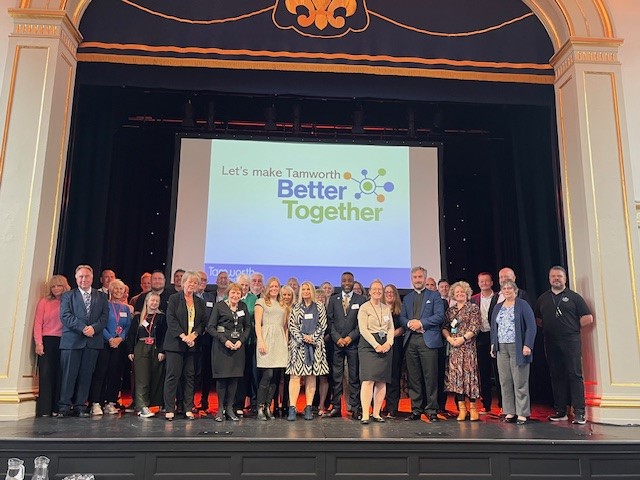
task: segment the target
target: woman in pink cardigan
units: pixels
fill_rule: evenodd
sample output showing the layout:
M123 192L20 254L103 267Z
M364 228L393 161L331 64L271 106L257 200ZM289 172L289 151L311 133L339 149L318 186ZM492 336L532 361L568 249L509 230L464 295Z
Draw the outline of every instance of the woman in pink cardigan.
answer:
M39 381L39 394L36 404L36 416L43 416L57 415L57 407L60 384L60 358L59 345L63 327L60 318L60 299L63 293L70 290L67 279L61 275L53 275L48 283L49 293L37 303L34 325L35 352L38 357Z

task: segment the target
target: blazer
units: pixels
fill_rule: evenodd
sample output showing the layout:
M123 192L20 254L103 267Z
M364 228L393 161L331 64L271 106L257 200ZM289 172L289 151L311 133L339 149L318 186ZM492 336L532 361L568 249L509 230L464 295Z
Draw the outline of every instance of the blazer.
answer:
M441 330L444 319L444 303L438 292L424 289L423 304L419 319L424 330L423 337L426 346L430 348L439 348L443 346L443 340ZM413 305L416 292L413 290L403 298L400 320L406 331L404 337L404 346L408 342L409 338L414 332L407 327L409 320L413 319Z
M358 342L360 335L358 324L358 317L359 307L367 301L365 297L354 292L351 296L348 310L345 316L343 305L343 292L338 293L331 296L326 308L330 334L334 344L341 338L349 336L353 342L348 347L357 348Z
M533 351L537 329L534 313L528 302L520 298L516 297L514 307L514 311L516 350L516 364L520 366L533 362ZM495 353L499 352L497 316L504 302L500 302L493 310L491 320L491 345ZM529 347L532 351L531 355L525 357L522 352L523 345Z
M78 287L62 294L61 298L60 317L63 327L60 345L60 349L81 349L85 348L102 349L104 342L102 334L107 322L109 311L107 296L96 289L91 288L91 299L90 314L87 318L83 295ZM87 337L82 332L86 326L92 326L94 330L94 337Z
M195 347L190 348L180 338L181 334L189 334L188 327L188 315L186 302L183 292L177 292L169 297L166 315L167 330L165 336L163 348L165 351L180 352L194 351ZM194 294L193 297L194 300L195 314L193 330L198 334L198 336L202 335L207 322L206 309L205 302Z

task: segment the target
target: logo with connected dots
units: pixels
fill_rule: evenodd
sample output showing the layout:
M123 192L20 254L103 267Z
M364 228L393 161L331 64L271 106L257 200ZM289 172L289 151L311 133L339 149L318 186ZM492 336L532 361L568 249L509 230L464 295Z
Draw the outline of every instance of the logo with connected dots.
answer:
M377 171L378 175L374 177L369 177L369 172L365 169L361 170L362 178L359 180L355 179L350 172L345 172L342 177L347 180L352 180L359 184L359 192L355 193L354 197L357 199L361 199L363 195L376 195L377 201L381 203L385 201L385 195L382 193L377 193L380 188L386 192L392 192L394 189L394 185L392 182L378 183L378 178L386 176L386 169L381 168Z

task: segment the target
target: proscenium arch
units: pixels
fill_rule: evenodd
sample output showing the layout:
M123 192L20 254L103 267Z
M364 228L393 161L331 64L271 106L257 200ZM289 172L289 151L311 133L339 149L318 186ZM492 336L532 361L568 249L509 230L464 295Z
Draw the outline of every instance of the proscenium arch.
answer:
M570 38L577 38L610 39L615 38L613 26L608 9L603 0L520 0L531 9L545 27L551 40L556 54ZM92 0L60 0L56 3L49 0L21 0L19 8L37 10L64 10L75 27L78 28L82 17Z

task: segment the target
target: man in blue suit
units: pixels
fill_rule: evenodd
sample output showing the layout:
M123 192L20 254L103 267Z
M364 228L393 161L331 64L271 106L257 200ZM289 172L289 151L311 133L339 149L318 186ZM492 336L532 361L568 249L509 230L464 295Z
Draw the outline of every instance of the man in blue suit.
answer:
M85 418L90 416L86 408L86 403L92 378L99 352L103 347L104 342L102 332L106 325L109 312L107 297L104 293L92 288L93 276L93 269L87 265L81 265L76 268L75 277L78 288L64 293L61 299L60 313L63 330L60 343L61 367L62 372L59 408L59 416L64 417L74 415Z
M418 266L411 269L411 279L414 290L405 296L403 300L400 319L406 330L404 341L408 378L409 395L411 400L412 412L405 420L419 420L423 412L421 407L425 404L425 412L431 422L437 422L438 396L437 386L438 374L438 349L443 346L441 329L444 318L444 305L439 294L426 288L427 270Z

